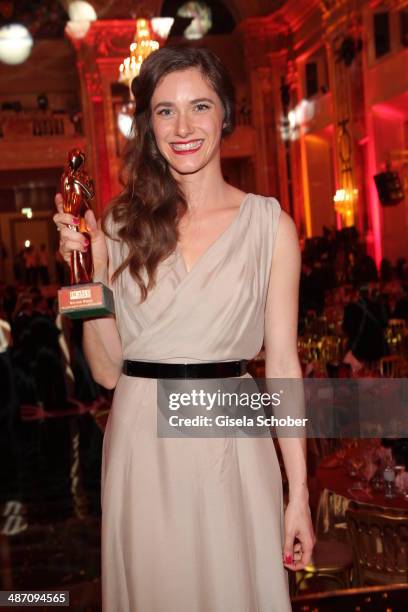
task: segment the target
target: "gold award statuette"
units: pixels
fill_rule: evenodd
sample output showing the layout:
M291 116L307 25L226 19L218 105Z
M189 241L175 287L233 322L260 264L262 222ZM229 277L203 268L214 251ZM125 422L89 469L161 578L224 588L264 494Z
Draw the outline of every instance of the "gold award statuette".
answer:
M70 286L62 287L58 292L59 312L67 317L76 318L97 317L112 314L114 310L114 302L113 293L110 288L100 282L92 282L93 276L93 265L90 236L87 230L84 216L87 210L91 209L90 202L94 196L94 188L92 180L84 169L85 159L84 153L78 149L73 149L68 154L68 165L61 178L61 191L63 198L63 211L79 218L79 225L69 225L70 229L80 231L88 239L89 243L87 252L75 251L71 252L70 271Z

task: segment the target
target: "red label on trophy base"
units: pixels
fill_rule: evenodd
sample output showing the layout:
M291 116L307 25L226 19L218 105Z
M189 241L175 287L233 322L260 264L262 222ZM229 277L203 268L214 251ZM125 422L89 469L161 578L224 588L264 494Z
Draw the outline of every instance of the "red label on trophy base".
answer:
M83 284L64 287L58 291L58 300L60 313L71 318L79 318L105 316L114 312L112 291L102 283L92 283L88 284Z

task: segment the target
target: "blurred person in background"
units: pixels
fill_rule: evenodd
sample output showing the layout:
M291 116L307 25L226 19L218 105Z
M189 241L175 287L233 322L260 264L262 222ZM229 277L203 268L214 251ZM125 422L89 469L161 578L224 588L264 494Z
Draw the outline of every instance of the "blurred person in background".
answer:
M24 252L25 272L25 282L27 285L31 285L35 286L37 283L37 255L35 247L31 245L26 248Z
M18 440L19 406L17 395L11 355L12 339L11 326L5 319L4 309L0 308L0 436L0 533L7 535L13 535L22 531L26 528L27 524L21 515L22 505L20 500L21 496L21 472L20 449Z
M392 318L398 319L402 319L408 322L408 283L403 283L402 288L403 294L397 299L394 310L392 314Z
M344 314L342 328L348 339L347 347L348 351L344 359L344 363L350 363L355 371L360 369L363 365L378 361L382 357L388 354L388 348L385 336L385 330L388 320L385 306L378 291L374 290L372 294L368 285L364 285L360 287L358 299L347 304L344 310Z
M38 257L38 272L40 283L43 285L49 285L49 267L48 269L49 262L48 251L46 246L43 242L40 246Z

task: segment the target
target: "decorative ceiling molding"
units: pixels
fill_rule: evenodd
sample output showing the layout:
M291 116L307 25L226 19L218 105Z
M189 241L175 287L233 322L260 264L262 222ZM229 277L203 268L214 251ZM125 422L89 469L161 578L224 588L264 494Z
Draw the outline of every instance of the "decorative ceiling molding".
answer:
M320 6L325 32L325 38L328 42L334 35L338 38L343 37L346 31L352 31L357 35L362 27L362 13L363 9L367 4L366 0L320 0Z
M87 48L93 50L93 54L97 57L117 57L121 58L128 53L129 45L134 37L135 29L135 22L132 20L99 20L92 23L85 37L81 39L71 39L74 45L78 48Z
M237 26L237 30L243 38L245 53L249 64L253 67L267 65L271 59L275 64L280 62L283 57L287 57L288 49L293 47L294 35L305 23L311 17L317 14L320 20L319 0L287 0L280 9L264 17L253 17L245 19Z
M391 10L400 10L408 7L408 0L371 0L370 5L370 9L374 9L382 7L387 8Z

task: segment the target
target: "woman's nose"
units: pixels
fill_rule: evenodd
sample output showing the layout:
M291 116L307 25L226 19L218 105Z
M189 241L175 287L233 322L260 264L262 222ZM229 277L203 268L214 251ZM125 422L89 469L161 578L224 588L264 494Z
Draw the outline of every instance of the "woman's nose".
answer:
M192 133L193 129L189 120L188 116L184 113L180 113L178 116L176 127L176 131L178 136L185 137Z

